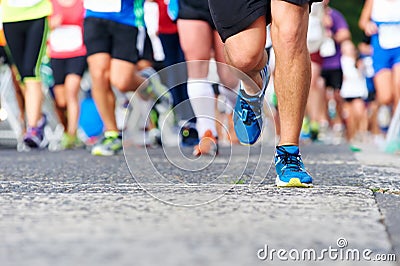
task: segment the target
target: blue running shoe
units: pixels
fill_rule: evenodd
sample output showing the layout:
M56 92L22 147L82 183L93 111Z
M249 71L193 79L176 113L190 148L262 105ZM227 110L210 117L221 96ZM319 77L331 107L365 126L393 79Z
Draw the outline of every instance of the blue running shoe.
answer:
M276 146L275 165L277 174L276 181L276 185L279 187L312 187L312 178L308 172L306 171L303 163L301 157L298 146Z
M263 86L260 94L255 96L251 96L247 95L243 88L239 88L238 96L236 102L233 116L234 128L237 136L239 140L242 144L251 145L255 143L259 139L263 125L262 114L262 110L264 97L267 85L268 85L270 74L269 68L267 64L260 73L263 81Z

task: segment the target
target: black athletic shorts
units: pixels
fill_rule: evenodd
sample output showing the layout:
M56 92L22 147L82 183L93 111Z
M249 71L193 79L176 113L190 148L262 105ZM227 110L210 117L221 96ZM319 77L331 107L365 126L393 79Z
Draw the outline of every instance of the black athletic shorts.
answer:
M331 70L322 70L321 75L324 78L326 87L330 87L336 90L340 90L343 82L343 73L342 69L333 69Z
M138 53L138 60L147 60L153 62L154 62L154 52L150 37L149 36L146 29L142 28L143 29L139 29L139 31L137 39L136 46Z
M262 16L266 15L267 24L271 22L271 9L270 11L271 0L209 0L209 4L213 21L224 43L228 38L242 31L252 24L257 19ZM299 5L315 2L320 2L323 0L282 0L284 1Z
M210 11L208 0L179 0L179 9L178 18L183 19L196 20L200 20L208 22L212 29L215 29L215 27ZM218 1L222 1L220 0L215 0Z
M352 97L350 98L344 98L344 100L345 102L350 103L355 100L358 99L362 99L362 97Z
M54 81L55 81L55 85L59 85L64 84L66 76L69 74L75 74L82 77L83 74L86 68L86 56L81 56L77 57L62 59L51 58L50 62L53 73Z
M7 42L7 46L9 49L12 62L15 63L18 70L19 80L23 82L27 79L36 80L41 80L40 71L40 67L42 59L46 52L46 48L48 29L48 22L47 18L40 18L38 19L24 21L3 23L4 31Z
M138 35L138 28L131 26L100 18L89 17L84 19L84 40L87 50L87 56L89 56L98 53L107 53L113 58L135 63L139 60L139 53L136 46Z

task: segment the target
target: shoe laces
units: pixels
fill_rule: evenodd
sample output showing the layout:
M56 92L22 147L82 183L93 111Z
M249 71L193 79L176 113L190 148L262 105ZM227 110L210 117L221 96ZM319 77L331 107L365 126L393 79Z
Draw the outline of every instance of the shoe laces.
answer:
M107 135L103 136L100 142L101 143L105 145L111 144L114 140L118 138L118 136L114 136Z
M304 171L302 168L300 156L300 154L294 154L287 152L284 148L280 147L277 148L279 152L277 155L277 157L279 157L283 163L284 165L283 169L287 168L293 171L300 172Z
M36 136L40 135L41 132L39 128L37 127L28 127L27 131L28 135Z
M253 109L255 107L252 107L244 98L240 98L240 103L242 111L242 121L246 124L251 124L258 119Z
M259 116L255 113L261 113L261 109L263 99L265 94L269 79L270 75L269 67L265 66L260 73L263 83L261 91L258 97L251 97L251 99L246 99L242 97L240 97L240 103L242 111L242 119L243 123L249 125L258 120Z

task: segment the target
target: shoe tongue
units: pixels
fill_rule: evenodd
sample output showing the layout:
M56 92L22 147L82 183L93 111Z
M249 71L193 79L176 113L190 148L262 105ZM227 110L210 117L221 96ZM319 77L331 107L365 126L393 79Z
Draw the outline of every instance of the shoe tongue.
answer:
M282 148L288 153L296 155L300 154L299 153L299 148L298 146L290 145L286 145L282 146L279 146ZM279 149L277 149L277 153L280 154L281 154L284 152Z

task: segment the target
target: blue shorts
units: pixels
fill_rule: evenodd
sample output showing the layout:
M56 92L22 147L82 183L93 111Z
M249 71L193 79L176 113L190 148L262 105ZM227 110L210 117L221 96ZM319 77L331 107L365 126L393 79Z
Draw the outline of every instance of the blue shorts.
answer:
M375 73L377 73L381 70L386 69L392 69L395 64L399 64L400 62L400 47L395 48L391 49L383 49L379 44L378 36L374 35L373 37L372 35L371 43L373 47L374 52L372 57L373 59L373 66Z

